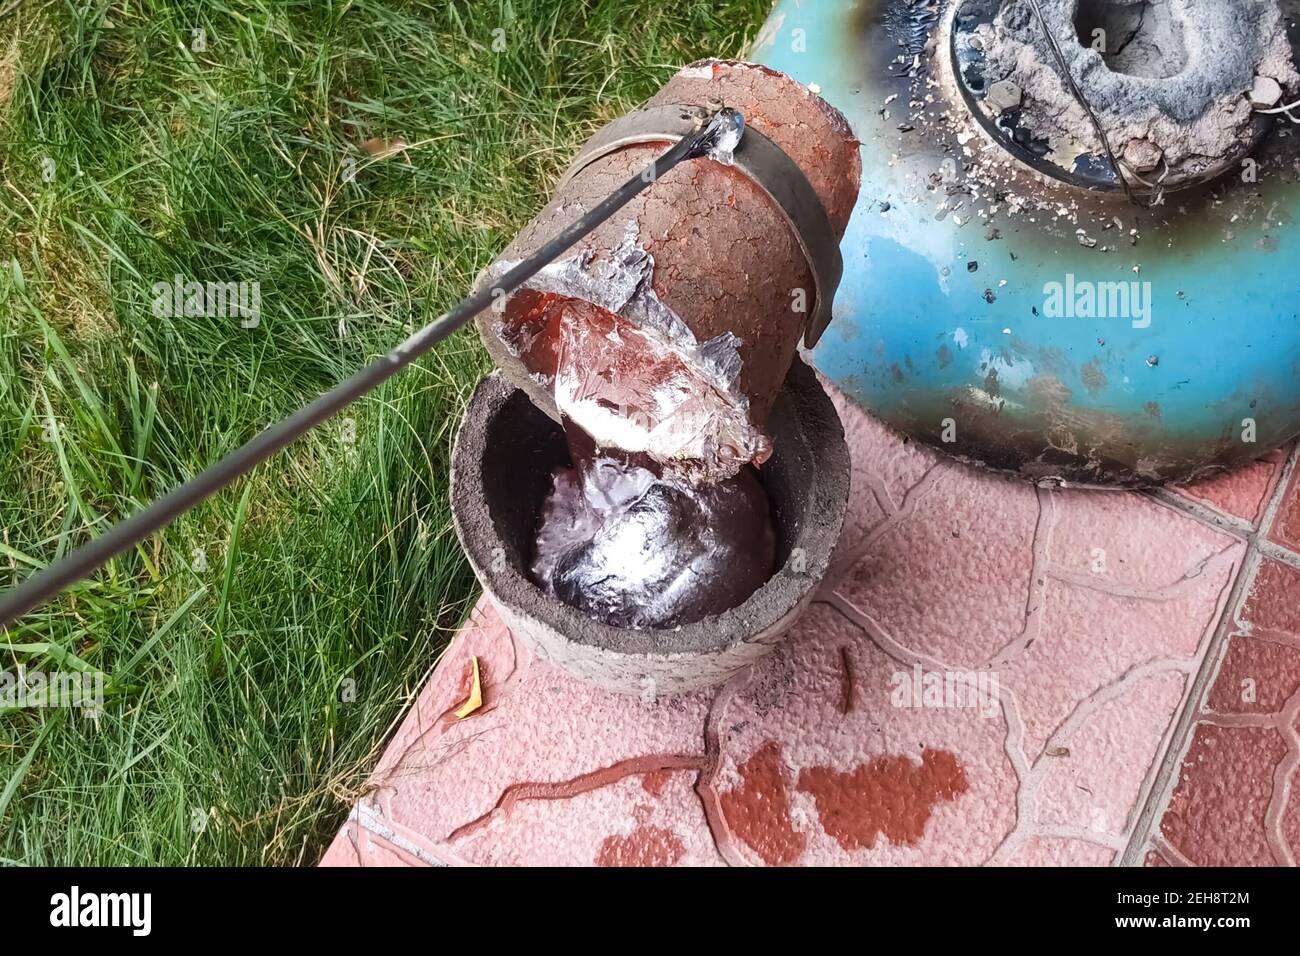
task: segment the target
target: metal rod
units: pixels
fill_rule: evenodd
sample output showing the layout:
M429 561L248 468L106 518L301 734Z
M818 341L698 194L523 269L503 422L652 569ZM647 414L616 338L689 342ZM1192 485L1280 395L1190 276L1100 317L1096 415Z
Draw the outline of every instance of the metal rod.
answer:
M694 135L685 137L599 204L502 276L494 286L477 290L439 318L420 329L386 355L284 419L266 429L226 457L53 564L33 574L0 597L0 628L7 628L19 618L54 597L119 554L149 537L186 511L227 486L431 350L501 296L513 292L617 212L624 205L682 161L707 155L724 135L734 137L743 129L743 119L736 110L725 108L713 114Z
M1111 146L1105 130L1090 103L1082 93L1076 83L1058 43L1051 31L1042 10L1039 0L1029 0L1035 15L1072 95L1086 113L1102 145L1114 175L1118 179L1129 202L1135 205L1144 205L1137 201L1129 182Z

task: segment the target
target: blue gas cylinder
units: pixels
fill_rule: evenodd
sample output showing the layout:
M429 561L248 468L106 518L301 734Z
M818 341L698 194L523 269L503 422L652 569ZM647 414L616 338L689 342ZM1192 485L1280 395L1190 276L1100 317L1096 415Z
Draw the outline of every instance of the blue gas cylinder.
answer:
M842 245L845 267L831 325L812 353L815 365L851 397L899 432L966 460L1044 482L1136 486L1204 477L1260 456L1300 435L1300 233L1300 130L1285 113L1257 111L1248 117L1255 132L1201 182L1156 181L1169 172L1136 173L1127 196L1109 158L1099 151L1064 155L1016 126L1014 118L1028 92L1013 84L994 91L1006 101L992 106L980 28L1004 6L989 0L862 0L779 0L755 43L752 58L807 83L846 115L861 143L863 170L860 198ZM1084 62L1089 35L1071 36L1055 26L1067 62ZM1092 56L1090 90L1100 88L1117 62ZM1139 76L1133 87L1162 94L1178 77Z

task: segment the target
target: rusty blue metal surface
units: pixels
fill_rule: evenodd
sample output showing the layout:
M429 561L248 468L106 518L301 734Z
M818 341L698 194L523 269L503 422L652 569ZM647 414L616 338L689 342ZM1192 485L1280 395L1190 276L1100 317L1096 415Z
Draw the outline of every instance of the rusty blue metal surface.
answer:
M833 0L780 0L755 45L753 58L813 86L846 115L862 142L863 180L859 203L843 243L846 272L835 303L835 319L813 355L818 368L870 411L904 433L960 457L1039 480L1131 485L1204 476L1260 455L1300 434L1300 232L1300 128L1279 122L1256 157L1255 176L1231 178L1206 191L1169 194L1164 205L1149 210L1037 182L1027 171L987 194L961 174L970 141L933 116L965 108L943 81L934 35L949 5L893 0L852 5ZM1051 208L1009 213L1015 194L1047 202ZM1105 298L1107 317L1085 317L1089 288ZM1075 314L1050 314L1069 293ZM907 74L919 63L922 83Z

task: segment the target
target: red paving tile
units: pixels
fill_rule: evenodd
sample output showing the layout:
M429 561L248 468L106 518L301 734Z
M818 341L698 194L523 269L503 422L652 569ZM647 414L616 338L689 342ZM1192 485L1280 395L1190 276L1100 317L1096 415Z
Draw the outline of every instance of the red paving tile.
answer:
M1270 529L1269 536L1271 540L1300 554L1300 468L1296 468L1292 475L1276 516Z
M1244 520L1253 526L1257 526L1274 491L1286 457L1285 452L1277 452L1261 460L1208 480L1172 488L1176 493L1210 507L1224 514Z
M1146 843L1134 824L1246 552L1246 543L1142 495L1047 491L970 469L903 442L857 409L840 401L855 465L850 525L837 559L838 576L778 651L719 689L653 701L594 691L533 657L484 605L453 642L379 763L356 820L390 838L374 844L373 858L483 864L551 863L580 865L857 864L1112 865L1131 842ZM1241 757L1224 765L1261 782L1256 790L1205 796L1195 773L1167 824L1189 850L1227 799L1249 799L1254 843L1239 841L1228 849L1259 856L1265 826L1292 827L1300 812L1271 804L1270 768ZM463 721L454 718L472 656L480 660L486 705ZM927 694L947 674L975 671L981 692L960 700ZM1267 650L1232 651L1233 678L1276 664ZM357 865L355 821L339 835L326 862ZM1284 629L1291 619L1271 603L1274 586L1261 583L1255 616ZM1215 727L1204 733L1271 735L1273 766L1287 752L1282 731ZM1271 707L1287 688L1283 667L1255 699Z
M1209 865L1295 865L1300 855L1300 811L1296 806L1296 777L1300 754L1300 572L1275 560L1263 559L1236 617L1244 632L1230 636L1220 666L1206 694L1190 747L1179 769L1173 793L1159 825L1171 849L1190 863Z
M1283 862L1274 855L1272 843L1277 839L1270 835L1271 806L1275 801L1275 774L1288 753L1287 741L1275 728L1264 726L1227 726L1203 721L1197 725L1192 743L1181 768L1178 783L1160 826L1161 834L1180 855L1192 863L1211 866L1272 865Z
M1257 637L1234 635L1229 641L1219 673L1206 698L1205 709L1216 714L1235 715L1266 715L1279 713L1300 688L1300 642L1290 645Z
M1300 570L1272 559L1264 559L1238 618L1243 626L1252 632L1263 631L1300 639Z

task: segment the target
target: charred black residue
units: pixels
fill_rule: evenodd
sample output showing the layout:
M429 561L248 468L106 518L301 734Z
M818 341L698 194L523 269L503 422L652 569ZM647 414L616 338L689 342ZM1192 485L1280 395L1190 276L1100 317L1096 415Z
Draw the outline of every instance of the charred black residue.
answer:
M856 8L851 19L849 33L855 48L860 51L867 74L883 74L889 77L906 79L906 72L896 72L896 57L903 56L909 60L920 55L923 59L932 28L937 24L940 16L940 5L931 0L864 0Z
M907 417L891 422L906 433L961 461L1011 473L1035 482L1138 488L1173 481L1192 481L1209 478L1253 460L1256 446L1241 442L1229 421L1217 437L1188 438L1175 433L1149 410L1160 406L1149 402L1147 424L1135 429L1132 420L1103 411L1084 411L1072 406L1068 388L1045 381L1033 390L1025 407L993 406L972 387L958 387L932 400L910 402ZM934 423L947 418L956 421L956 442L946 444L935 437ZM1300 402L1275 419L1279 422L1300 422ZM1283 444L1295 435L1270 432L1260 443Z
M930 30L939 20L939 6L932 0L901 0L901 2L888 3L883 11L882 22L889 37L902 53L913 56L923 53L927 44Z

